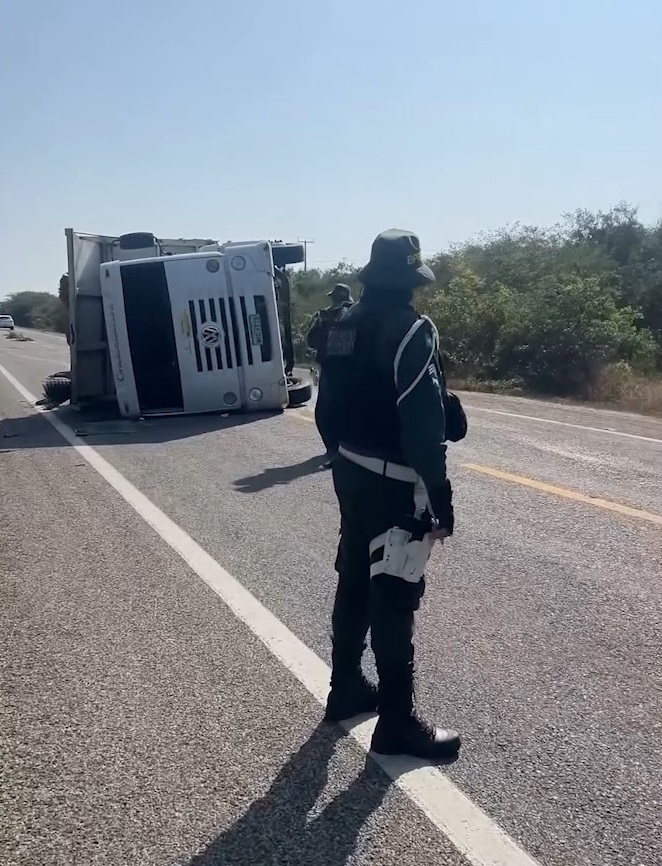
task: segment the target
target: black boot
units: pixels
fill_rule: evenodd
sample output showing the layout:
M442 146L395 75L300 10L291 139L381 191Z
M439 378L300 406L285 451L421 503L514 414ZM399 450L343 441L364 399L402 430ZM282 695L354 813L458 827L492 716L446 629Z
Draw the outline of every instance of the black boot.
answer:
M357 715L376 712L378 704L378 692L376 687L366 679L360 670L353 675L338 682L332 679L332 686L327 701L324 719L330 722L336 722L352 718Z
M440 728L426 722L416 713L413 686L414 667L412 662L398 669L394 668L384 672L384 680L380 679L379 696L380 716L372 738L371 750L379 754L390 755L405 754L431 761L447 759L457 754L461 744L460 736L457 731Z
M427 723L416 713L414 690L414 618L425 589L424 579L418 584L409 584L399 578L384 575L373 578L372 586L372 644L375 654L379 679L379 719L373 735L371 749L378 754L405 754L431 761L446 759L456 754L460 747L460 737L456 731L442 729Z
M380 716L372 738L371 749L375 753L385 755L408 755L433 762L446 760L455 756L459 751L462 742L459 733L452 729L444 729L428 723L415 714L404 720L391 720L384 716Z

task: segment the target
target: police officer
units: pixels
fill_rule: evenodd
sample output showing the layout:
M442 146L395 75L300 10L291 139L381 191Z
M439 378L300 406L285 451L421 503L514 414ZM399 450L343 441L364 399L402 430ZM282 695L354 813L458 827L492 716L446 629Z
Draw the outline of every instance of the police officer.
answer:
M60 301L64 307L66 315L66 335L67 343L70 345L71 338L69 322L69 277L67 272L61 276L59 283L58 294Z
M349 286L338 282L328 294L331 301L330 306L317 312L314 316L307 337L307 345L315 351L320 370L318 385L318 394L315 409L315 417L317 428L326 450L323 467L330 468L338 448L338 442L332 432L332 423L329 417L325 378L323 374L326 350L326 342L330 328L343 310L354 303Z
M332 619L332 678L325 719L335 721L380 709L371 749L381 754L407 754L433 760L453 756L460 747L459 733L426 723L416 711L414 696L414 616L425 590L424 571L433 543L452 535L454 522L451 486L446 474L446 440L464 437L467 421L455 395L453 420L444 409L448 402L435 325L412 309L414 289L434 282L433 272L422 262L419 238L410 232L393 229L378 235L372 246L370 261L359 275L364 287L359 302L343 312L329 332L324 367L332 432L339 442L339 454L333 465L333 478L341 515L341 531L336 566L339 577ZM369 626L379 681L376 689L360 671Z

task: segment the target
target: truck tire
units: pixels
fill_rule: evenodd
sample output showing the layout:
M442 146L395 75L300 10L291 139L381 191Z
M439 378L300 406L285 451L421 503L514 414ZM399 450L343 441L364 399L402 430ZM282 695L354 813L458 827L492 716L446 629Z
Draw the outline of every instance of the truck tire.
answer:
M288 378L288 406L292 408L304 405L312 398L312 387L310 382L305 382L299 377L292 376Z
M304 261L304 245L296 243L287 243L283 244L276 244L272 245L272 254L275 267L283 267L289 265L301 263Z
M72 387L71 378L71 374L63 373L47 377L43 383L44 404L55 406L62 404L70 400Z

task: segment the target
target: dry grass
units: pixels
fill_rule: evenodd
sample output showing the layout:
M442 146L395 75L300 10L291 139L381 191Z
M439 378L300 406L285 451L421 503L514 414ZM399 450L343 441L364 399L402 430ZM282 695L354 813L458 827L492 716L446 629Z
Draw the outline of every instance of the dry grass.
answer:
M22 342L34 341L33 338L18 331L14 330L15 331L9 331L6 335L6 339Z
M662 417L662 377L647 377L633 371L627 363L619 362L605 368L599 375L590 389L586 398L555 398L528 392L515 382L503 381L490 382L473 379L450 379L448 385L453 390L528 397L535 399L552 400L565 403L583 403L642 414Z
M518 382L506 380L481 380L471 377L466 378L456 377L450 377L447 381L447 385L450 390L459 391L506 395L511 396L531 396Z
M619 362L604 369L591 389L589 396L590 402L608 404L627 411L645 414L662 416L662 377L646 377L636 373L625 362Z

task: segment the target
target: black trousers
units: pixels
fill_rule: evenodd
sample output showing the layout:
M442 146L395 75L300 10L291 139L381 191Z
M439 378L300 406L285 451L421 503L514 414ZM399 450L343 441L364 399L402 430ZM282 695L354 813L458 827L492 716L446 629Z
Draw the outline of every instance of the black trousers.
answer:
M369 546L372 540L393 527L412 519L415 509L413 484L392 480L369 471L340 456L334 464L333 477L341 514L341 531L336 567L339 576L332 620L333 628L332 685L340 685L358 673L369 627L379 680L380 714L405 715L413 710L414 617L426 589L424 577L416 584L391 575L379 574L371 577Z
M330 413L328 389L323 369L321 367L318 385L318 394L315 409L315 419L317 428L327 452L334 453L338 448L338 443L335 438L333 432L334 427Z

